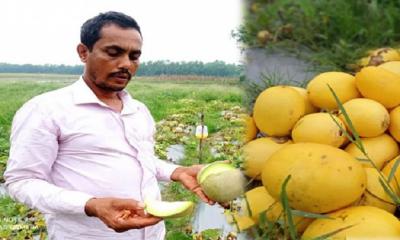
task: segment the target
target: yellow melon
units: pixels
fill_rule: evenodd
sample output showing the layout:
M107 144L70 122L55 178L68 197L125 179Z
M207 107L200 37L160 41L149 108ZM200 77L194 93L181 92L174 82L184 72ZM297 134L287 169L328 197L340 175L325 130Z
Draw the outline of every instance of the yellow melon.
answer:
M358 199L362 194L366 187L366 174L361 164L345 151L328 145L313 143L296 143L287 145L276 152L268 159L264 166L262 173L262 182L271 196L277 199L280 195L283 182L290 175L291 177L288 183L287 188L288 197L290 205L295 209L317 213L322 213L329 212L344 207Z
M384 63L380 65L379 66L379 67L389 71L396 74L400 75L400 61L391 61L389 62Z
M279 149L286 145L292 143L286 139L282 140L278 138L268 137L259 138L249 142L243 146L243 152L244 160L243 167L245 175L251 178L260 179L261 177L261 171L267 159L275 152Z
M389 131L392 136L396 141L400 142L400 106L395 108L390 111L390 120Z
M355 76L357 88L364 97L378 101L382 104L387 108L392 108L400 104L400 76L383 68L378 67L370 66L361 69Z
M400 61L400 54L396 49L390 48L378 48L380 49L373 50L368 52L369 57L365 57L360 60L359 63L362 66L376 66L386 63L384 62L395 61Z
M250 216L254 221L258 223L260 214L265 214L266 218L270 221L277 221L282 213L283 209L281 203L273 198L267 191L264 186L260 186L250 190L245 193L245 197L242 202L241 206L244 211L244 215Z
M399 166L395 169L394 174L394 176L391 182L391 184L393 184L395 188L396 193L399 194L400 192L400 188L399 190L400 184L400 166ZM400 159L400 155L394 158L387 164L386 164L382 170L383 174L388 177L389 177L390 174L396 162Z
M306 89L305 88L297 87L293 87L295 86L291 87L294 88L297 92L301 94L304 100L305 106L305 114L309 114L311 113L318 112L318 108L312 105L312 104L308 97L308 93Z
M396 206L391 198L385 191L379 180L381 178L379 172L374 168L365 168L367 175L367 187L363 197L361 201L360 200L360 205L372 206L380 208L387 211L391 213L395 213ZM394 186L392 183L392 187L394 190Z
M244 117L245 126L244 133L245 131L244 138L244 142L246 143L256 138L256 136L258 132L258 130L255 124L254 120L252 116L247 115L245 116Z
M317 219L310 224L302 236L301 240L310 240L315 238L342 229L328 239L332 240L361 239L369 240L367 239L384 239L391 240L400 239L400 222L396 217L384 210L370 206L356 206L343 209L329 214L332 219Z
M295 90L291 87L285 86L274 86L276 87L271 87L265 90L257 97L253 111L253 117L258 129L270 136L286 136L290 134L291 130L300 117L305 114L305 106L303 97Z
M347 73L341 72L327 72L319 74L315 77L308 83L307 87L308 95L310 100L313 105L322 109L332 110L339 108L332 93L328 87L328 85L332 88L342 103L343 103L351 99L359 97L360 95L356 87L355 82L354 76Z
M245 193L245 197L241 203L241 215L251 217L255 223L259 223L260 215L265 214L266 219L271 222L281 221L283 213L283 208L280 202L276 200L269 194L264 186L261 186L253 188ZM293 220L296 226L298 232L303 232L305 229L313 219L296 216L293 216Z
M383 105L376 101L370 99L364 98L356 98L358 99L353 99L343 104L343 106L350 118L354 127L358 134L362 137L374 137L378 136L382 134L388 129L390 121L390 117L388 112ZM339 117L346 125L348 124L345 119L344 115L340 114Z
M304 116L297 122L292 131L292 138L295 143L302 142L311 142L316 143L327 144L335 147L339 147L346 141L346 137L341 128L346 130L346 127L342 121L337 117L328 113L312 113ZM334 118L341 127L338 126L332 118Z
M399 154L399 147L395 140L387 134L383 134L377 137L365 138L361 138L362 145L367 153L369 158L373 161L375 165L378 169L382 169L384 165L395 157ZM366 159L366 157L355 144L351 143L344 150L349 153L356 158L362 159ZM362 161L363 165L366 167L374 167L370 162L366 162Z

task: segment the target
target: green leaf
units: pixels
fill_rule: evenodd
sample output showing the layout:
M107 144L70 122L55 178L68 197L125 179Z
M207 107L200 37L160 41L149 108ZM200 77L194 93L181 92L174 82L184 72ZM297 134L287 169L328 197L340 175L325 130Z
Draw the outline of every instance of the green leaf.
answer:
M392 190L389 186L387 182L380 177L379 180L380 183L384 189L384 190L389 196L396 205L399 205L400 204L400 200L399 198Z
M395 176L395 172L396 172L398 167L400 164L400 157L398 157L395 161L388 177L388 182L391 182L394 176Z
M307 212L299 210L292 210L292 213L293 215L307 218L322 219L334 219L332 218L327 215L312 213Z
M364 154L365 154L365 150L362 144L360 137L353 124L349 116L340 100L334 91L329 84L327 85L333 95L341 113L344 117L347 124L352 134L357 145Z
M281 192L280 196L284 211L285 214L284 214L287 220L289 231L290 237L292 240L296 240L297 238L297 232L293 219L292 211L289 205L289 202L286 190L287 185L291 177L291 175L287 175L289 176L287 177L282 185Z

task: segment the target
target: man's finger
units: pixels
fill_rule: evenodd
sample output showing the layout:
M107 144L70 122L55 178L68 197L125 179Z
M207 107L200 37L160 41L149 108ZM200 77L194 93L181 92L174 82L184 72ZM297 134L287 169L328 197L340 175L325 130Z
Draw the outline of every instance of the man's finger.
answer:
M214 202L207 197L200 187L197 187L192 190L202 201L211 205L215 204L215 202Z
M120 228L125 229L134 229L141 228L157 224L159 222L163 219L162 218L151 216L141 217L143 216L135 216L137 217L132 217L125 219L120 218L118 219L117 220L120 227Z

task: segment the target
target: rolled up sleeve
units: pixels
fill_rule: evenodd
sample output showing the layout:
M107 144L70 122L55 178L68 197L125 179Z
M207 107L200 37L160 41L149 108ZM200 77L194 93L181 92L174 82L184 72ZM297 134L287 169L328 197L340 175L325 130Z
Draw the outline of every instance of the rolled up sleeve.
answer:
M31 100L22 107L16 114L13 120L11 136L10 141L11 145L9 157L6 170L4 174L6 188L11 197L27 205L32 208L36 208L44 213L69 213L84 214L84 207L86 203L92 196L88 194L76 191L71 191L58 187L51 183L50 175L54 161L57 159L58 149L58 128L54 123L49 112L42 106Z

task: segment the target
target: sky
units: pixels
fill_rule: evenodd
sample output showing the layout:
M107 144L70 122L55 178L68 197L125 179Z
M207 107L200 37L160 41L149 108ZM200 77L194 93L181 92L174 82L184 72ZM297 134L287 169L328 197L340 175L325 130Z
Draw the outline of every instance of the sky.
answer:
M141 62L161 60L180 61L198 61L209 62L220 60L230 63L239 64L241 60L240 50L236 41L231 35L232 31L237 29L241 23L242 13L242 7L241 0L0 0L0 30L2 31L0 41L0 62L19 64L58 64L75 65L81 63L76 52L76 47L80 40L80 27L85 21L101 12L111 11L120 11L133 17L139 23L144 39L141 58Z

